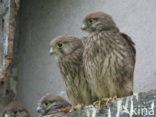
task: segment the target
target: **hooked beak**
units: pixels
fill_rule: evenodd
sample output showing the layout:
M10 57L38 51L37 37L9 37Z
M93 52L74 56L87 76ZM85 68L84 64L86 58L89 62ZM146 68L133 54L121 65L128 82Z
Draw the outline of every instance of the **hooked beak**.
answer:
M40 113L42 109L39 105L36 110L39 114Z
M55 52L53 48L51 47L49 51L49 52L51 56L55 54Z
M87 29L87 25L83 24L81 27L81 30L86 30Z

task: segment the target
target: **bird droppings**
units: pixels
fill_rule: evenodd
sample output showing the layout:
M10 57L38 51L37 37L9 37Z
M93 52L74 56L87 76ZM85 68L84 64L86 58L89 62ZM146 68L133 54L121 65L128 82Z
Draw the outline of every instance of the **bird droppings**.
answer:
M125 107L128 108L128 103L130 98L128 96L126 99Z
M154 109L154 101L152 101L151 105L151 109Z
M97 109L97 108L92 105L88 105L90 106L85 106L84 109L86 109L86 113L87 117L96 117Z
M130 117L132 117L133 113L133 97L130 98L131 103L130 108Z
M93 110L92 113L92 117L96 117L97 109L93 107L92 110Z
M117 110L116 117L120 117L120 113L122 110L122 99L120 100L118 100L117 105Z
M108 111L108 117L111 117L111 110L109 106Z
M134 93L135 98L136 96L137 102L139 99L138 94L136 93Z
M129 113L128 108L127 107L123 105L123 109L122 113L130 114Z

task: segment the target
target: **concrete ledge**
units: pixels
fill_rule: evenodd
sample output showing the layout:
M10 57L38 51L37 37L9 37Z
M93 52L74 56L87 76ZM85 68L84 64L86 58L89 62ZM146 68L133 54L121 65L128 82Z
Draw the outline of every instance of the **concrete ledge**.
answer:
M65 114L61 113L55 114L56 115L43 116L46 117L131 117L138 116L155 117L156 115L156 90L152 90L152 91L138 93L128 97L119 98L110 102L108 107L105 107L103 103L102 110L99 112L97 108L98 107L93 107L92 105L84 107L83 109L73 112Z

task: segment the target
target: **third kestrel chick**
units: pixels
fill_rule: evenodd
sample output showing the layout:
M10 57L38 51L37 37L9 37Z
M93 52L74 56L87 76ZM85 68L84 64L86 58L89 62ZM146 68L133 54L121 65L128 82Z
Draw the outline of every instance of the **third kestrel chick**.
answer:
M61 97L54 94L49 94L45 96L41 98L41 99L37 108L38 113L40 113L41 117L47 115L54 114L59 112L59 110L66 108L70 108L71 106L66 100Z

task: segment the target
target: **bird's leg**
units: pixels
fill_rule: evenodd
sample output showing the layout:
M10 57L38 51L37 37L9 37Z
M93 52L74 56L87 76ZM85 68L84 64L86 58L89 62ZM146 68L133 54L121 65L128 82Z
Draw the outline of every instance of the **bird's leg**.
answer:
M70 112L70 108L66 107L67 108L59 109L58 112L62 112L66 113Z
M113 96L115 97L103 98L100 99L100 100L93 102L94 107L97 103L99 107L99 110L101 110L101 105L104 100L106 106L108 106L109 102L112 100L117 98L117 96Z
M114 99L118 98L116 97L118 96L112 96L114 97L104 98L100 99L105 102L106 102L105 105L108 106L108 103Z

